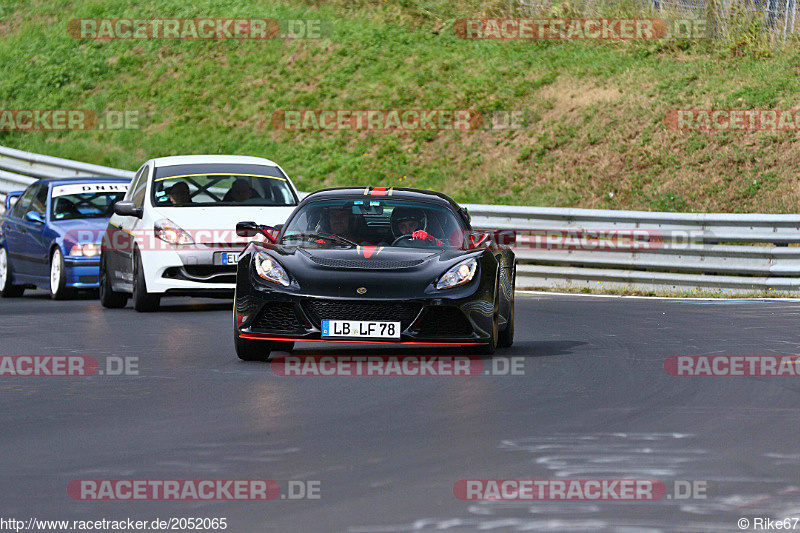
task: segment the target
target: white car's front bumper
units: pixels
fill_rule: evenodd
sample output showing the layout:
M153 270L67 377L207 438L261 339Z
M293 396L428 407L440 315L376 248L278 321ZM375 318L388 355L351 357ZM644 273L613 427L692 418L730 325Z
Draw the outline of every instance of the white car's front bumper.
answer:
M226 291L233 291L235 287L236 264L223 264L223 254L239 254L243 248L223 245L191 245L189 246L173 246L169 249L146 251L141 253L143 269L148 293L163 294L199 293L205 291L213 292Z

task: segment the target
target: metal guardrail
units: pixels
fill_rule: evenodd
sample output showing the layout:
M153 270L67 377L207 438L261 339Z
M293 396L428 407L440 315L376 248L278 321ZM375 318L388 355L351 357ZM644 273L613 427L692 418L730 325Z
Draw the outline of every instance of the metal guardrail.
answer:
M11 191L23 189L40 178L84 177L89 176L134 178L135 172L97 165L66 159L27 152L11 148L0 146L0 202L4 203L6 194Z
M466 204L475 228L509 229L518 232L515 241L518 264L517 288L634 288L646 291L661 289L675 291L709 290L733 293L752 292L800 292L800 246L790 246L800 243L800 215L730 214L706 213L672 213ZM95 176L134 177L134 172L30 153L0 146L0 198L10 191L24 188L41 177ZM612 231L629 232L633 229L639 233L641 246L601 246L615 243ZM588 233L605 237L581 242Z
M474 227L517 230L518 288L572 288L662 290L688 292L699 290L729 293L776 292L800 292L800 247L792 246L800 243L800 215L788 215L697 213L678 213L477 205L468 205ZM613 235L614 231L628 232L635 231L646 238L634 245L602 247L602 244L616 244L613 238L580 240L581 235Z

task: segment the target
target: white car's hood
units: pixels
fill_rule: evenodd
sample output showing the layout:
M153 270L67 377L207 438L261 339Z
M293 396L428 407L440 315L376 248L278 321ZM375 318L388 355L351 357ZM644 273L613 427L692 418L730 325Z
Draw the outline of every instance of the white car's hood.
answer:
M253 221L260 224L273 226L284 223L295 207L237 206L211 206L207 207L180 207L154 208L152 214L155 220L162 218L169 219L186 231L207 230L235 230L236 224L242 221Z

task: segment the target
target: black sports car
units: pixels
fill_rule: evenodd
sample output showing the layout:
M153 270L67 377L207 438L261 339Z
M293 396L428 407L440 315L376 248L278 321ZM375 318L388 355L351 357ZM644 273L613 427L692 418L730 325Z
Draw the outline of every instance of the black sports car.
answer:
M247 247L238 261L233 323L237 355L244 360L267 360L271 350L291 350L295 342L366 342L373 343L464 346L471 352L490 355L498 347L507 347L513 343L514 319L515 256L510 248L497 246L492 234L472 231L468 212L446 195L430 191L402 188L363 187L323 189L307 196L279 229L248 222L236 224L239 236L260 236L261 242L254 240Z

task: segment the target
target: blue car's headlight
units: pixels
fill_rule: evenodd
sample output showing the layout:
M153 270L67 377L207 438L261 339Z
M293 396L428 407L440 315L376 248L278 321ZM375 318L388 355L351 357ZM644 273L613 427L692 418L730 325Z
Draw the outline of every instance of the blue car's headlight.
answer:
M76 244L72 246L69 252L69 256L73 256L94 257L100 254L100 246L96 245L92 243L87 243L85 244Z
M450 268L438 281L436 285L436 289L443 289L455 287L467 283L472 280L477 270L477 260L473 257Z
M267 254L263 252L257 252L254 257L254 263L256 271L262 279L285 286L289 286L290 282L287 274L283 267L275 260Z

